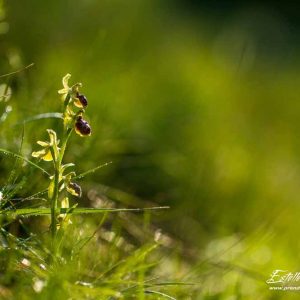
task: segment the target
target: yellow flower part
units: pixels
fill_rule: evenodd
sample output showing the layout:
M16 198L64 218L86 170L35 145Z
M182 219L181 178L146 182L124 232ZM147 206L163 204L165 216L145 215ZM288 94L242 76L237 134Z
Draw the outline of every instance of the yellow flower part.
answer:
M68 82L71 76L72 75L68 73L68 74L65 75L62 80L63 88L64 89L61 89L57 92L60 94L64 95L69 93L70 89L69 84L68 86Z
M58 219L62 221L66 221L67 224L71 224L71 222L69 218L67 213L62 213L58 215ZM71 206L69 206L69 201L68 197L66 197L62 199L61 204L61 208L67 209Z
M66 100L68 95L69 95L71 99L76 101L79 100L80 102L80 99L77 99L78 90L82 85L81 83L77 83L73 85L70 88L69 84L69 80L71 76L69 73L65 75L62 80L63 88L63 89L58 90L58 93L62 95L62 100L64 101Z
M45 148L41 149L43 150L32 152L32 156L38 158L43 159L45 161L51 161L53 160L52 155L50 149L50 144L45 142L38 141L37 143ZM42 144L47 144L47 146L43 146Z
M41 150L32 152L32 156L38 158L39 158L45 161L52 161L53 159L51 151L51 148L53 148L54 152L57 157L59 149L57 146L59 142L57 139L56 132L50 129L47 129L47 131L49 135L50 142L38 141L37 142L38 145L42 146L42 148Z

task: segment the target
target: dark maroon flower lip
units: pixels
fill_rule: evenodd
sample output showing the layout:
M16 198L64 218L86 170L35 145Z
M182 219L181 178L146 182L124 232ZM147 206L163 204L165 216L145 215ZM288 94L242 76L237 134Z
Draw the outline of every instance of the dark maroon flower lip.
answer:
M79 107L85 108L88 104L87 98L82 94L79 94L77 91L75 105Z
M82 190L80 186L76 183L74 182L70 182L67 188L67 189L71 194L75 196L80 197L82 196Z
M91 135L91 128L88 122L83 119L82 116L78 116L76 121L75 124L75 129L76 133L80 135L81 136L87 136Z

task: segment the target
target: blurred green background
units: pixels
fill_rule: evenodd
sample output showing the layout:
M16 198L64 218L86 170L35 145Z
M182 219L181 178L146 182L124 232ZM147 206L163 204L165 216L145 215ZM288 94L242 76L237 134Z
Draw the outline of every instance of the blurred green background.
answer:
M12 0L6 2L2 11L0 61L1 75L34 62L35 66L11 78L12 96L9 102L12 110L0 127L2 136L1 147L17 150L22 129L14 124L37 114L59 111L57 91L61 86L61 76L71 72L73 82L84 82L82 92L88 97L89 105L87 112L93 131L92 137L83 141L73 136L73 149L67 153L67 160L76 162L81 172L109 160L114 163L91 176L86 184L85 205L90 204L88 193L89 186L98 187L108 186L143 199L139 203L154 203L171 206L170 210L160 214L153 222L181 243L180 256L193 265L182 272L201 273L203 259L210 261L210 270L201 283L202 293L218 299L231 299L239 291L245 297L262 299L297 298L297 294L270 292L265 281L274 269L300 271L299 241L300 227L300 133L299 12L297 5L251 2L144 0L20 1ZM34 142L45 135L47 124L36 121L25 126L24 152L28 155L35 147ZM12 129L8 134L4 130L5 125ZM3 160L1 176L5 176Z

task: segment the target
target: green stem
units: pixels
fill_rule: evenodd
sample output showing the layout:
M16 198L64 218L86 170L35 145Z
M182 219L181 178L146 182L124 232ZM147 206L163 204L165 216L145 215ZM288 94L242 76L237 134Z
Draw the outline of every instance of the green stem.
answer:
M60 153L58 160L59 167L61 167L62 162L65 152L67 144L68 141L70 137L73 130L72 129L68 129L64 131L64 137L63 139L61 148Z
M51 233L53 245L53 249L56 253L56 246L57 224L57 212L59 193L59 178L62 176L61 171L61 167L68 140L72 132L72 129L68 129L64 128L63 138L62 141L61 148L59 152L53 149L53 147L50 148L51 154L53 158L54 167L53 190L51 197L51 226L50 224L51 229ZM67 107L68 103L70 99L70 95L67 95L64 104L64 117Z
M55 168L54 179L54 184L53 193L51 201L51 233L53 241L54 242L56 236L57 228L57 218L56 213L58 198L59 180L59 170L56 166Z
M54 170L55 168L53 183L53 192L51 200L51 228L52 238L54 242L56 236L57 230L57 212L59 192L59 179L62 174L60 174L61 170L61 166L68 140L72 132L71 128L65 132L64 133L64 137L62 142L62 146L58 157L56 157L55 152L53 149L51 149L52 157L54 157Z

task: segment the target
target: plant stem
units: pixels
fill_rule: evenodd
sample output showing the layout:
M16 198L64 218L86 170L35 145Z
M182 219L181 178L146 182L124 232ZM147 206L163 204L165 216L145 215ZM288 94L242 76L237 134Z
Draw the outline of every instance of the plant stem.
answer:
M59 188L60 181L63 175L62 172L62 164L68 140L73 130L70 126L70 124L65 122L68 117L68 105L70 101L71 97L71 93L68 93L64 101L63 108L63 116L64 120L63 129L63 135L61 144L61 148L59 149L56 143L56 138L55 140L55 144L50 147L51 154L53 159L54 175L49 187L50 192L49 196L51 203L51 222L50 229L51 227L52 247L52 254L54 259L57 255L58 249L59 248L57 238L58 213Z
M61 171L61 166L68 140L72 132L72 129L68 129L70 130L65 131L61 149L58 157L56 157L56 156L53 149L51 151L52 155L55 159L54 160L54 167L55 169L53 183L54 187L53 188L53 192L51 200L51 232L53 241L55 240L57 229L57 213L59 190L59 178L62 176Z
M62 142L61 149L59 152L55 150L51 146L51 154L53 158L54 165L54 169L53 188L51 197L50 201L51 201L51 232L54 254L56 251L56 245L57 223L57 213L59 193L59 182L61 175L62 177L61 171L61 167L68 140L72 132L72 129L67 129L64 125L64 129ZM70 95L68 94L65 100L64 105L64 111L63 115L65 115L68 103L70 99Z
M58 198L59 180L59 168L55 167L54 180L54 184L53 193L51 201L51 233L53 242L53 244L56 236L57 226L57 220L56 213ZM55 165L57 165L56 163Z
M68 141L71 134L73 130L72 129L68 129L64 131L64 135L61 148L60 153L58 160L59 167L61 167L62 162L65 152L67 144Z

